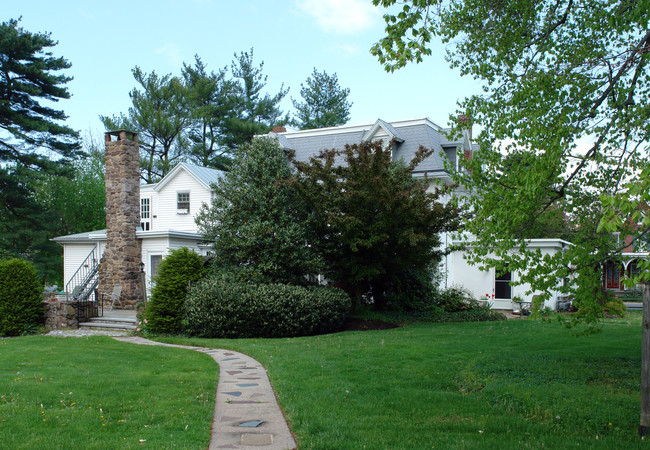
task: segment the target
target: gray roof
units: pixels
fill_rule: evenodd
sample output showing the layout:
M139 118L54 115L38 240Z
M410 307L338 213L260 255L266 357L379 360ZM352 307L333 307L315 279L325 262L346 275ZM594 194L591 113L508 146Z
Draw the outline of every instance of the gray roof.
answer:
M70 235L60 236L50 239L53 241L61 243L65 242L70 243L80 243L95 242L99 240L105 239L106 234L107 230L105 229L93 231L80 233Z
M392 135L404 141L395 143L394 158L404 160L407 164L411 161L421 146L434 150L432 154L416 167L416 171L436 172L445 170L444 154L440 155L445 148L463 146L463 140L449 140L445 133L447 131L427 119L421 119L387 122L380 119L374 123L352 126L345 126L316 130L307 130L277 134L278 142L286 148L292 148L295 152L296 159L300 161L308 161L310 157L318 155L320 151L330 149L341 149L347 144L360 144L367 133L379 124Z
M188 163L182 163L186 168L189 171L197 178L207 185L209 186L217 181L223 177L224 173L223 171L215 169L203 167L196 165Z

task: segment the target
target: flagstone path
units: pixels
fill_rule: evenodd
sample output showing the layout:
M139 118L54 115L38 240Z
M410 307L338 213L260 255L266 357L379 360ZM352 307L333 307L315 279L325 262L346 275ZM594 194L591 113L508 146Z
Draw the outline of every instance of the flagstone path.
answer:
M126 336L113 339L136 344L164 346L190 349L210 355L219 366L219 376L212 429L209 449L295 449L296 445L272 389L265 369L258 361L244 354L228 350L167 344L148 340L140 337Z

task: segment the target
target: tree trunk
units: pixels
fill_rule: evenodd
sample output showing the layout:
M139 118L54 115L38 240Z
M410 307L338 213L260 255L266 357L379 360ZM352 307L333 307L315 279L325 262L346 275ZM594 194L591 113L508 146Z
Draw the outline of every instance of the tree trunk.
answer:
M642 368L641 391L641 406L640 425L638 430L639 436L644 437L650 435L650 343L650 282L645 282L643 292L643 310L642 333Z

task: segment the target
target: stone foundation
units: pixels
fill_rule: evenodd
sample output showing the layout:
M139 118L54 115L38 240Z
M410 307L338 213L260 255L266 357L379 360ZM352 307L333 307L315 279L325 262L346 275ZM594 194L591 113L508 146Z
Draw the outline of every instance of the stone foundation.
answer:
M55 297L51 297L43 302L43 304L45 311L45 327L50 330L68 328L78 328L76 309L73 302L63 300L59 300Z

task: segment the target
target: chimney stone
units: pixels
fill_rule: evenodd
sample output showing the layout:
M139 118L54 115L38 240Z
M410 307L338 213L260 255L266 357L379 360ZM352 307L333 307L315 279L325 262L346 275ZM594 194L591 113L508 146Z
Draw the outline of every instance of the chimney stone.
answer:
M139 147L137 134L126 130L119 130L105 133L106 159L106 172L105 176L107 241L99 269L99 289L107 300L115 285L122 285L121 301L125 309L133 309L136 303L142 300L143 293L140 273L141 251L141 242L136 236L136 229L140 223Z

